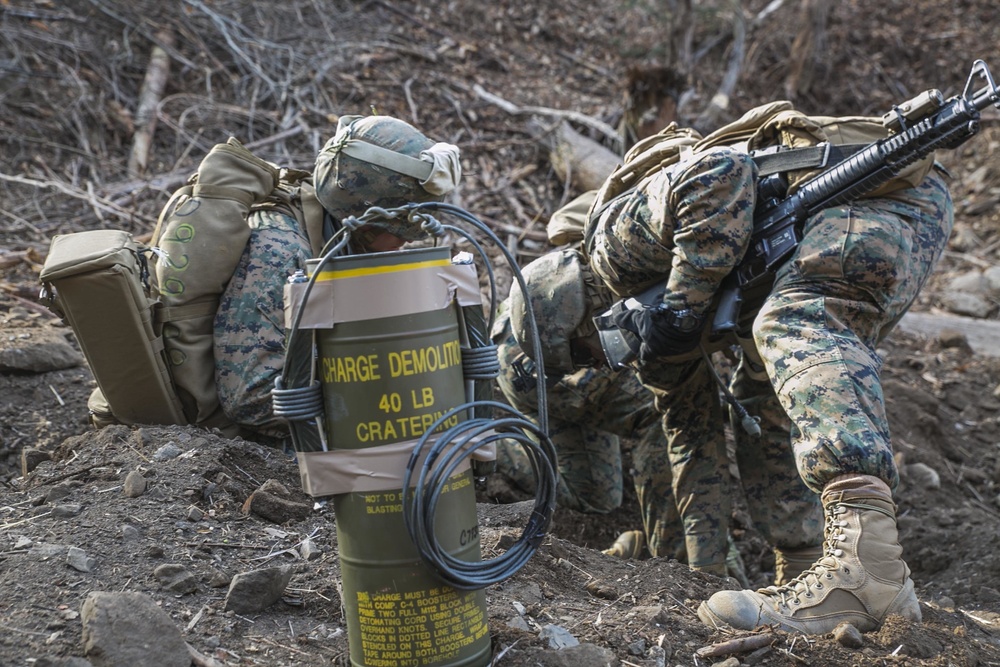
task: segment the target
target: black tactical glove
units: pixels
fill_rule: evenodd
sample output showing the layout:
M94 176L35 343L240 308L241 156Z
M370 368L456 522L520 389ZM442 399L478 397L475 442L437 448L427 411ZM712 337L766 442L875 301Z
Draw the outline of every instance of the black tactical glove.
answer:
M641 361L646 362L659 357L680 355L689 352L698 346L703 328L704 320L687 309L679 310L672 310L664 304L633 309L627 309L614 314L614 323L621 329L635 333L641 340L639 355Z

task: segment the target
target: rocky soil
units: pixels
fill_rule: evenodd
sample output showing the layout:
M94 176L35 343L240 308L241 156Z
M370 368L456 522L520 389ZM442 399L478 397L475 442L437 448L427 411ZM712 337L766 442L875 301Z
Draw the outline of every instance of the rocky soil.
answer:
M466 179L455 202L480 217L523 262L545 250L544 220L577 192L526 128L529 119L556 120L551 110L575 111L614 126L636 96L627 83L635 71L665 62L663 39L674 2L300 2L123 3L100 0L0 2L0 138L4 157L0 175L0 665L346 665L348 646L333 508L302 493L294 461L280 451L188 427L88 427L86 399L94 384L71 333L39 302L37 274L53 234L111 227L148 235L159 207L211 146L232 133L273 161L305 168L341 114L377 111L411 120L431 134L462 146ZM485 591L493 663L499 666L859 665L1000 666L1000 358L995 336L962 334L974 326L989 332L998 314L998 112L988 111L979 137L941 158L952 172L958 220L949 250L914 310L925 316L954 315L947 327L906 326L883 345L885 392L903 481L897 495L902 544L923 606L922 625L891 617L881 630L861 636L806 637L771 631L754 647L739 651L717 646L738 636L706 628L692 611L715 590L732 584L663 559L617 560L599 553L617 534L639 522L633 498L607 517L557 510L550 533L520 572ZM811 84L791 91L800 108L823 113L878 113L930 86L958 94L976 57L989 58L1000 37L991 0L832 3ZM796 7L755 1L740 4L746 50L741 78L729 102L729 118L785 90L790 46L803 20ZM684 118L693 118L719 86L732 46L732 4L698 3L693 38L697 56ZM153 38L167 45L173 68L160 104L149 166L135 177L125 167ZM531 504L497 504L480 482L478 512L484 558L500 554L519 538ZM736 511L737 541L753 584L765 585L774 561L743 511ZM607 143L594 125L576 128ZM504 108L482 90L519 106Z

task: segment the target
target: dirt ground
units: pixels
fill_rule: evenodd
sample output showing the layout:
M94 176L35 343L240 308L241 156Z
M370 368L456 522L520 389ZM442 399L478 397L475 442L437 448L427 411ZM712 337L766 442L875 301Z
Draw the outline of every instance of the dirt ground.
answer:
M90 591L148 593L175 623L198 665L347 665L349 660L332 505L314 503L302 492L295 464L283 452L187 427L88 427L86 400L94 384L69 332L39 301L37 274L53 234L110 227L148 235L160 206L212 145L233 133L273 162L306 168L341 114L370 112L397 115L462 148L466 180L454 202L480 217L523 263L545 250L544 221L576 193L526 127L531 118L554 122L552 110L575 111L613 126L636 108L635 71L664 64L671 2L426 2L139 2L0 0L0 271L0 665L85 665L80 608ZM853 649L828 636L807 638L775 631L768 647L733 655L727 665L904 665L969 667L1000 664L1000 357L974 352L955 333L929 337L896 331L883 346L885 392L902 482L897 494L901 542L922 604L922 625L893 618ZM617 560L599 553L619 532L639 524L634 498L604 517L557 510L551 531L529 562L514 577L485 589L493 664L512 667L588 662L636 667L715 664L727 658L697 652L734 636L705 627L693 613L699 603L728 583L664 559ZM786 90L790 47L803 21L796 4L740 2L745 44L744 65L724 120L788 91L805 111L877 114L929 87L960 93L974 58L989 58L1000 37L993 0L832 3L819 58L792 92ZM958 220L951 247L914 309L946 309L954 278L1000 265L999 113L990 110L979 137L940 158L952 173ZM697 3L688 108L701 109L720 85L734 42L731 3ZM172 70L156 114L159 120L146 171L130 178L125 167L153 37L169 48ZM233 575L273 565L290 565L293 577L278 602L253 615L224 611L225 589ZM520 534L531 508L493 503L479 482L480 538L485 558L502 553ZM738 509L736 538L753 584L764 585L774 566L767 546ZM284 514L244 511L249 497L269 479L288 488ZM594 652L553 648L542 629L560 625ZM189 588L173 589L157 573L163 565L181 565L193 575ZM147 491L131 498L125 494L126 476L140 472ZM81 568L66 564L69 546L86 552ZM22 476L24 450L45 460ZM996 320L994 293L978 317ZM312 559L301 556L306 539L319 550ZM575 128L603 141L600 131L576 123ZM519 106L506 109L482 90Z

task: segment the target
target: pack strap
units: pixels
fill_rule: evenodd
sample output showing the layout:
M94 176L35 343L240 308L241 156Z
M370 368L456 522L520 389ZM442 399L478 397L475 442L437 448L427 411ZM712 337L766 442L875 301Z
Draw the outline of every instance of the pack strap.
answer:
M821 168L840 162L861 150L869 144L856 144L834 145L826 141L815 146L790 149L779 149L774 151L756 152L751 154L752 158L758 169L758 175L762 177L777 173L795 171L803 169Z
M191 197L203 197L217 199L229 199L237 202L249 209L257 200L254 194L245 190L224 186L197 183L192 187Z
M179 306L172 306L160 305L156 312L157 321L161 324L178 321L210 315L214 315L218 307L218 299L207 299L209 300L197 301Z

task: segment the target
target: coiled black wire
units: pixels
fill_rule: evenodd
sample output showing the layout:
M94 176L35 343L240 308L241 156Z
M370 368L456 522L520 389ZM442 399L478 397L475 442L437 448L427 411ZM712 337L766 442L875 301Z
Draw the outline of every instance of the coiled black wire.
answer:
M466 379L477 380L491 380L499 377L500 369L498 354L498 349L494 344L462 349L462 362L463 374Z
M454 588L464 590L478 590L507 579L527 563L540 545L550 526L555 503L557 477L555 449L548 435L510 406L493 401L478 401L457 406L442 416L429 428L411 454L404 477L403 514L407 530L422 559L434 569L440 579ZM519 539L499 557L481 561L465 561L454 557L440 544L435 532L435 515L442 490L465 459L478 450L499 440L514 440L526 451L537 481L534 508ZM479 418L460 422L443 433L428 447L429 436L453 415L469 409L473 405L508 412L512 417L487 419ZM537 442L529 436L528 431L535 434ZM426 458L419 462L426 448Z
M308 386L296 388L284 388L280 376L275 381L275 387L271 392L273 415L290 421L304 421L323 415L323 400L321 384L318 380Z

